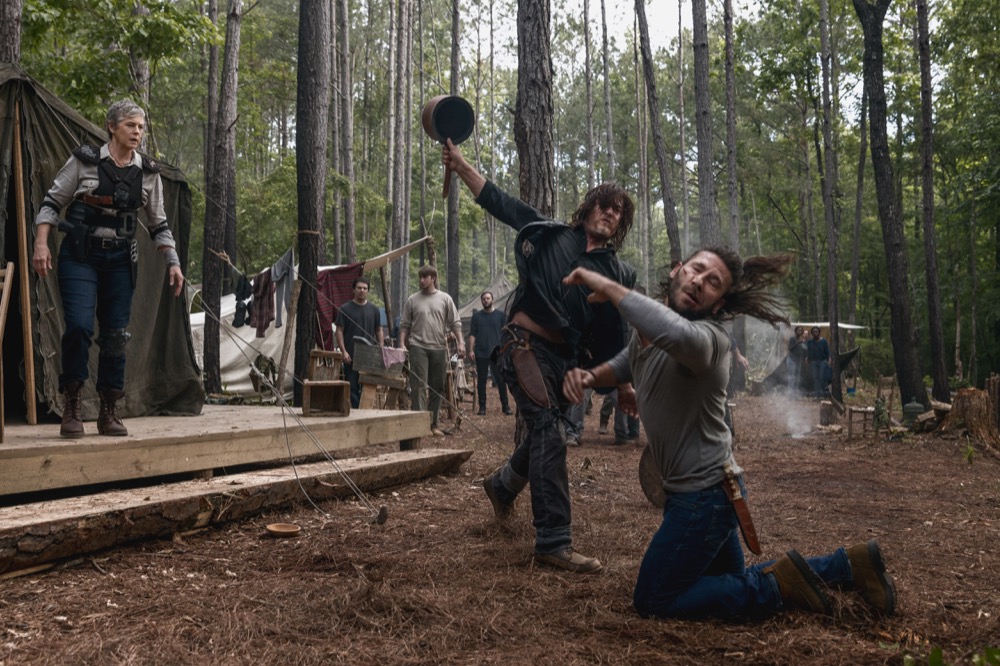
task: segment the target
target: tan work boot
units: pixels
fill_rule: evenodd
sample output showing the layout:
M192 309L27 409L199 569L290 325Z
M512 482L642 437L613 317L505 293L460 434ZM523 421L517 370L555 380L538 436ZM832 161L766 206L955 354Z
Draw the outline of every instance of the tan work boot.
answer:
M875 540L871 540L866 543L857 544L846 549L847 556L850 562L854 583L856 589L867 604L877 611L887 616L893 615L895 610L896 596L895 588L891 579L886 573L885 567L879 546Z
M100 409L97 423L99 434L107 436L125 436L129 433L116 412L116 402L125 394L121 391L100 391Z
M60 431L61 436L67 438L82 438L85 433L82 418L82 403L81 399L82 387L82 382L68 382L64 387L65 402Z
M575 551L570 546L561 550L550 553L535 553L534 557L536 561L558 568L575 573L597 573L604 567L598 559L585 556Z
M763 573L773 574L778 584L780 596L785 607L801 609L827 615L833 615L833 608L822 588L824 584L796 550L788 550L786 555L764 569Z

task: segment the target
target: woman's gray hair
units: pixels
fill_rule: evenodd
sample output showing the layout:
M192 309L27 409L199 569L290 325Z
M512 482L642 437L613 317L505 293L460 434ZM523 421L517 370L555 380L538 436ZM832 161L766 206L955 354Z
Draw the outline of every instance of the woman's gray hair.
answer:
M113 103L108 109L106 117L106 128L110 134L110 129L116 126L126 118L134 116L142 116L145 120L145 112L142 107L130 100L124 99Z

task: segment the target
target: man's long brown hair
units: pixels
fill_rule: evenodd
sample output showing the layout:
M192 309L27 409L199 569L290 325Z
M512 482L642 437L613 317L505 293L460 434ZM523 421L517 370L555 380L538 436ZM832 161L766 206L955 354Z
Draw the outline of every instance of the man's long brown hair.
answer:
M620 249L633 223L635 208L634 203L624 188L614 183L604 183L591 189L587 194L573 215L570 225L574 227L582 225L595 206L599 205L603 208L616 208L620 214L620 222L617 230L608 243L616 249Z
M736 252L724 247L709 247L692 253L685 263L701 252L713 253L721 259L732 277L732 284L724 296L725 303L713 317L720 320L728 320L740 315L747 315L773 323L779 322L790 323L785 311L787 305L783 299L769 290L782 282L795 259L795 255L786 253L764 256L751 256L744 260ZM661 298L670 294L669 272L666 278L660 282Z

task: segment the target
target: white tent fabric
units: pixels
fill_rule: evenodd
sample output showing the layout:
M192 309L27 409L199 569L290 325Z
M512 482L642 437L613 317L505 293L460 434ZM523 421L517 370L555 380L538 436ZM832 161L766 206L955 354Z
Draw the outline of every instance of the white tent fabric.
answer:
M232 324L236 309L235 295L230 294L223 297L220 304L221 315L220 336L220 373L223 389L226 393L248 397L262 397L254 388L251 379L251 366L259 354L274 360L276 367L280 360L286 333L292 335L282 388L284 399L291 400L293 394L294 350L294 326L277 328L272 324L261 338L256 337L256 328L250 325L234 328ZM205 312L197 312L190 315L192 336L196 357L200 367L204 367L204 336ZM265 394L264 398L272 397Z

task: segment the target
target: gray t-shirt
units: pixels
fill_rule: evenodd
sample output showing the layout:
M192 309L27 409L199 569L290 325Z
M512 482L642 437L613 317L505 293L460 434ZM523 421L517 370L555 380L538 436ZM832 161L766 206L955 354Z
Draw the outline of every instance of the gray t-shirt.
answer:
M610 363L618 382L632 381L636 391L638 408L654 459L661 471L664 489L669 493L697 491L722 482L727 465L737 474L741 472L733 457L731 434L724 421L725 408L730 369L730 338L723 326L715 320L688 321L662 303L633 292L625 296L618 307L635 331L628 345ZM644 349L639 340L640 333L650 342Z

